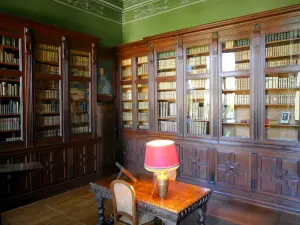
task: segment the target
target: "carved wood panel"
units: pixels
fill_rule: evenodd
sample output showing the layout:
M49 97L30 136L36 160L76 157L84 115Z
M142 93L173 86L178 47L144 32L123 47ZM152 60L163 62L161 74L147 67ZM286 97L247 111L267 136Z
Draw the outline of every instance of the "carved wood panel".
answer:
M125 168L131 171L134 171L135 167L135 150L134 152L135 146L134 139L131 137L123 137L123 150L122 148L123 154L123 158L124 162L123 163Z
M147 173L147 170L144 168L145 152L147 140L147 137L143 137L145 138L136 138L135 143L135 149L136 165L136 171L138 171L142 173Z
M300 156L290 157L285 157L282 155L267 155L259 154L259 168L258 177L259 175L258 191L265 194L269 194L286 198L292 198L296 200L300 200Z
M246 190L250 189L250 178L251 180L250 171L250 166L249 153L247 152L237 151L231 152L226 151L222 152L220 151L216 151L215 165L216 167L215 172L216 170L216 183L222 186L226 186L241 189L246 189Z
M180 150L180 177L182 178L189 179L193 179L194 177L194 164L196 164L196 162L194 158L194 150L192 146L189 146L181 145Z
M75 149L75 165L76 177L78 177L94 173L97 171L97 148L96 144L92 142L93 143L85 143L81 145L76 146Z
M208 160L207 161L208 155L208 149L196 148L194 149L195 153L195 158L193 159L197 162L194 164L195 172L195 179L202 182L207 182L209 177Z

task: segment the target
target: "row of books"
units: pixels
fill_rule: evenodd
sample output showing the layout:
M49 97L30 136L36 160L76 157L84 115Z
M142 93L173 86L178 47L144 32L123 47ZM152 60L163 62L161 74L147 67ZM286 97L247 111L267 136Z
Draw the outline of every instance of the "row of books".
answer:
M163 52L157 53L157 58L159 59L160 58L171 57L175 57L176 54L175 51L170 51L166 52Z
M132 112L123 112L123 116L122 117L123 121L132 121Z
M87 125L85 126L77 127L73 127L71 130L72 133L75 134L81 133L85 133L89 132L89 126Z
M164 132L177 132L177 122L175 121L158 121L158 130Z
M247 105L250 104L250 95L237 95L233 93L234 94L222 94L222 99L223 105L230 105L237 104L241 105L243 104Z
M44 126L55 125L59 125L60 123L60 116L44 116L42 117L37 117L36 120L36 126Z
M53 80L36 80L36 85L37 89L57 89L57 91L59 87L59 83L57 81Z
M59 61L59 56L58 52L44 50L38 49L36 49L35 55L35 59L38 61L45 62L49 62L58 63Z
M8 142L21 141L22 139L22 137L9 137L11 138L6 138L5 141Z
M8 82L19 82L20 80L20 78L19 77L7 76L1 76L0 79L0 83L2 79L3 80L4 80Z
M222 85L222 89L225 90L249 90L250 88L250 79L249 77L241 78L229 77L227 77L223 79Z
M174 81L172 82L159 82L157 85L158 90L163 89L163 90L170 89L176 89L176 82Z
M37 103L36 106L36 113L59 113L59 108L60 110L59 104L55 103L47 104Z
M54 74L59 74L59 67L57 66L52 66L44 64L38 63L35 64L36 67L36 71L39 73Z
M147 102L138 102L138 109L143 110L147 110L149 107L149 103Z
M250 63L248 62L244 63L239 63L235 64L235 70L248 70L250 67Z
M47 138L52 137L56 137L61 135L60 133L60 129L50 129L48 130L37 131L36 134L36 138L39 139Z
M250 50L245 50L247 51L234 52L235 56L235 61L250 60Z
M38 89L36 92L36 97L40 99L47 98L47 99L50 98L59 99L59 94L58 90L44 90Z
M36 48L39 49L49 51L57 51L58 53L59 48L58 46L45 44L36 44Z
M122 71L122 78L125 78L132 77L132 74L131 67L127 68L123 68Z
M123 109L132 109L132 102L123 102ZM138 102L141 103L145 103L143 102Z
M188 98L189 99L193 100L194 99L205 98L209 99L209 90L194 90L190 89L189 91Z
M188 108L188 118L192 119L201 120L208 120L209 118L209 106L208 104L200 103L189 103Z
M292 74L287 77L266 77L266 87L267 89L276 88L293 88L300 87L300 71L297 75L297 76Z
M176 71L165 71L163 72L158 72L157 75L159 77L176 76Z
M199 68L197 69L189 67L188 69L187 67L187 71L189 75L200 74L208 73L208 69L206 68Z
M89 70L83 70L76 68L71 68L71 72L72 76L76 76L89 77Z
M87 113L83 113L81 114L72 114L71 117L71 122L72 124L85 123L89 122L89 114Z
M10 37L8 36L0 35L0 45L4 46L19 47L19 39L17 38Z
M188 80L187 84L188 88L189 89L200 88L209 89L209 79L205 78L201 79L195 80Z
M71 105L71 110L72 114L74 112L78 113L83 112L85 112L89 110L89 103L84 101L80 101L82 102L72 102Z
M203 135L207 135L209 134L208 130L209 126L209 123L207 122L201 122L189 121L187 124L187 132L190 134Z
M142 113L138 113L137 118L138 116L138 121L148 121L148 112L144 112Z
M300 53L300 43L297 43L293 44L289 44L278 46L271 46L266 48L266 56L267 58L270 57L285 56L296 55Z
M148 100L148 92L138 92L137 95L137 99L140 100Z
M162 102L158 102L158 118L162 118L162 119L171 117L175 117L177 114L177 112L176 103Z
M19 96L19 84L13 84L5 82L1 82L0 85L0 96Z
M187 59L187 65L189 66L193 66L206 65L207 63L208 60L209 62L209 57L207 56L199 56L195 57L191 57Z
M288 66L299 65L300 63L300 59L286 59L284 60L274 60L270 61L272 60L266 62L266 67L275 67Z
M121 66L127 66L131 65L131 59L126 59L122 60L121 64L123 65Z
M175 69L176 67L176 60L174 59L165 59L163 60L159 60L158 63L158 70L165 69Z
M9 100L8 104L6 103L1 103L4 101L0 101L0 114L19 114L20 112L20 105L18 101L10 100Z
M157 96L158 98L158 100L172 100L176 99L176 91L165 91L161 92L158 92Z
M136 58L138 59L137 62L138 63L147 63L148 61L148 56L144 56Z
M132 100L132 93L130 92L125 92L127 93L122 93L122 99L125 100Z
M0 62L3 62L9 64L19 65L19 58L18 54L14 53L9 53L2 50L4 49L0 49Z
M19 117L16 117L12 118L0 118L0 130L19 130L20 128L20 121L21 121Z
M138 124L137 127L139 129L149 129L149 123L147 122L143 122L143 124Z
M295 103L296 95L294 94L270 94L265 96L266 100L265 104L289 104L294 105Z
M300 38L300 30L296 30L294 31L284 32L272 34L269 34L265 36L265 41L268 43L269 42L285 40Z
M245 46L249 46L250 44L250 39L244 39L240 40L228 41L224 42L223 47L223 48L227 49L237 47Z
M87 67L88 69L89 65L89 57L78 56L74 56L73 54L72 59L72 65L80 66L83 67Z
M148 64L143 64L140 66L138 66L137 71L137 75L141 75L148 74Z
M187 54L191 54L204 53L208 53L209 51L209 45L205 45L196 47L188 48L187 50Z

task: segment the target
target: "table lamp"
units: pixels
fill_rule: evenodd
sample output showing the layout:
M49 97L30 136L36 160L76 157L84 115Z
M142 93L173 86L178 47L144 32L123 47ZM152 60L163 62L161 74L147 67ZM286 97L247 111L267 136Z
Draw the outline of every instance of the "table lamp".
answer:
M179 166L178 154L175 146L174 141L168 140L155 140L147 143L146 145L146 149L144 166L146 170L153 172L158 172L157 181L157 187L159 196L162 198L166 196L168 191L169 179L167 175L166 171L172 170L176 170Z

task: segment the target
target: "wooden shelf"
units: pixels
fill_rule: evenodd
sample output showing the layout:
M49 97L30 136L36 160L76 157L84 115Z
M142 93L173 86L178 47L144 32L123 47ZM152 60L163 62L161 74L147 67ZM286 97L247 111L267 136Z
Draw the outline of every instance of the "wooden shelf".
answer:
M295 107L295 105L293 104L267 104L264 106L269 107Z
M176 99L158 99L158 101L171 102L176 102Z
M148 109L136 109L139 111L145 111L146 112L150 110Z
M4 62L0 62L0 67L2 65L12 67L19 67L19 64L13 64Z
M187 57L199 56L204 55L209 55L210 52L200 52L196 53L191 53L187 54Z
M1 75L0 77L0 82L7 82L16 83L20 83L20 80L15 80L5 79L1 79Z
M74 68L80 69L89 70L89 66L76 65L72 65L69 67Z
M121 67L131 67L133 65L129 64L127 65L121 65Z
M236 104L230 105L226 104L228 105L222 105L224 106L228 107L226 106L240 107L250 107L250 104Z
M13 132L18 132L22 130L19 129L15 129L17 130L0 130L0 133L4 133Z
M122 102L132 102L132 100L122 100Z
M36 113L37 116L45 116L56 115L60 115L60 113L58 112L47 112L49 113L45 112L40 112L42 113Z
M1 96L0 94L0 99L18 99L21 97L19 96Z
M189 96L188 101L202 101L206 98L190 98Z
M144 64L148 64L148 62L144 62L138 63L137 61L136 65L139 66L143 65Z
M137 122L141 123L148 122L150 121L146 120L138 120Z
M296 54L291 54L293 55L289 55L277 56L271 56L265 58L267 59L275 59L286 58L297 57L300 55Z
M132 122L132 120L121 120L124 122Z
M158 118L158 120L177 120L177 118L175 117L170 117L166 118Z
M146 99L137 99L138 102L148 102L150 100Z
M249 126L249 123L231 123L227 122L229 123L226 122L221 123L224 125L232 125L245 126Z
M89 99L71 99L71 102L89 102Z
M267 88L264 90L269 91L299 91L300 89L300 88Z
M160 89L156 90L159 92L166 91L176 91L176 88L171 88L173 89Z
M236 60L235 63L239 63L250 62L250 59L246 59L242 60Z
M172 81L176 81L177 77L175 76L167 76L163 77L156 77L156 82L165 82Z
M0 114L0 117L19 117L22 115L18 114Z
M171 56L161 57L157 57L157 60L172 59L176 58L176 54L175 56Z
M194 88L190 88L186 89L189 91L200 90L208 90L210 89L205 89L205 87L196 87Z
M125 112L132 112L134 110L132 109L124 109L123 107L122 111Z
M56 125L51 125L37 126L36 127L37 130L47 129L58 128L60 127L60 124L54 124Z
M244 92L250 92L250 90L249 89L245 89L243 90L224 90L221 92L226 93L234 93L239 92L237 93Z
M158 68L157 71L163 71L176 70L176 67L172 68Z
M299 127L299 125L295 124L265 124L265 126L274 127L288 127L292 128L295 127Z
M89 77L80 76L76 76L72 75L70 79L72 80L70 81L75 81L86 82L90 82L91 80L91 78Z
M232 77L232 76L236 77L240 77L243 78L241 77L247 78L245 77L250 77L250 70L236 70L236 71L220 72L220 77Z
M209 120L205 120L195 119L188 119L190 118L186 119L190 122L211 122Z
M80 123L72 123L71 126L74 127L78 127L85 126L89 125L89 122L84 122Z
M54 66L59 66L59 62L45 61L35 59L35 60L37 63L46 64Z
M187 74L186 79L187 80L192 80L201 79L205 79L210 78L210 74L208 73L200 73L196 74Z
M208 64L199 64L195 65L188 65L186 66L193 67L205 67L206 69L207 65Z
M60 80L61 78L62 77L58 74L52 74L40 73L36 73L35 76L35 78L39 79L52 80Z
M0 49L9 49L15 51L19 51L19 47L16 47L4 45L0 45Z
M57 98L36 98L36 100L41 101L59 101L59 99Z
M279 40L277 41L267 42L264 44L269 45L281 43L295 41L300 41L300 38L295 38L293 39Z
M298 72L299 72L300 68L300 64L298 65L292 65L277 67L265 67L264 72L264 73L268 75L281 73Z
M77 115L89 113L89 111L79 111L75 112L72 112L72 114Z
M243 50L250 49L250 45L246 45L244 46L238 46L230 48L226 48L222 49L222 53L225 52L234 52Z

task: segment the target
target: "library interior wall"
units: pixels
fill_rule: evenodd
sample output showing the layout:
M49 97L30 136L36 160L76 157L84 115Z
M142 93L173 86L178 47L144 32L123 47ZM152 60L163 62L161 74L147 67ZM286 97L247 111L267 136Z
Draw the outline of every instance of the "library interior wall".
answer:
M204 24L215 22L232 18L260 12L277 8L283 7L300 3L300 0L207 0L178 9L143 19L133 22L125 23L123 26L123 43L133 42L141 39L144 37L181 29Z
M51 25L55 25L59 27L76 31L91 35L97 37L101 38L105 46L112 46L120 44L122 41L122 25L90 14L70 7L56 2L52 0L0 0L0 11L28 19L38 22Z

